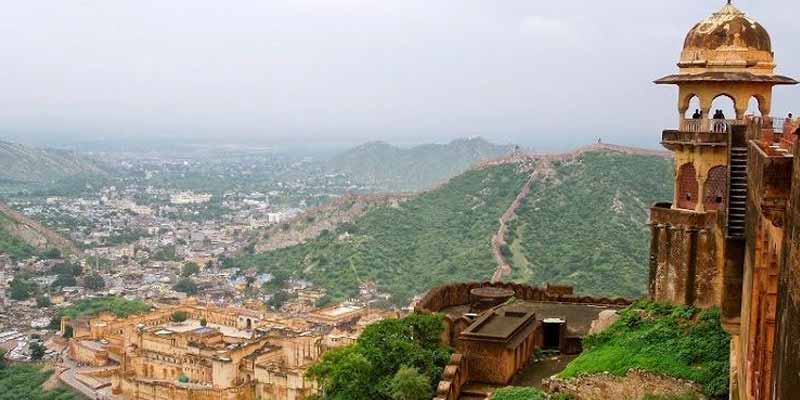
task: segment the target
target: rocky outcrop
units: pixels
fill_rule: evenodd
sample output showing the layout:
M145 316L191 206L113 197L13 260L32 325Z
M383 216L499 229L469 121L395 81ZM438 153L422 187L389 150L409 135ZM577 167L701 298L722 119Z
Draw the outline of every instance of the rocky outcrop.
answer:
M694 382L639 370L630 370L626 376L617 376L606 373L582 376L577 378L563 379L555 377L544 380L544 386L550 393L563 393L571 395L577 400L643 400L647 395L670 396L677 396L692 394L697 400L707 399L702 393L702 387Z

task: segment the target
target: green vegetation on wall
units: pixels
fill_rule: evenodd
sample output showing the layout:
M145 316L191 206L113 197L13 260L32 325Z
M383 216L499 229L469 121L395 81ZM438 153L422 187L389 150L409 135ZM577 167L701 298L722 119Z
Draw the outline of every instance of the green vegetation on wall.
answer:
M703 386L705 394L714 398L727 398L729 374L729 356L730 336L721 328L718 309L701 311L690 307L664 305L647 301L640 301L621 312L619 320L607 330L597 335L589 336L583 340L584 352L561 372L561 378L570 378L585 374L608 372L620 376L635 368L697 382Z
M618 296L634 298L643 295L646 287L649 246L649 229L647 225L650 206L657 201L669 201L672 197L672 183L671 161L657 156L635 155L604 151L590 151L571 161L554 165L555 176L545 182L537 181L508 227L506 238L510 245L513 280L541 286L546 282L572 284L579 293L595 295Z
M291 277L310 279L327 290L332 300L340 300L357 294L359 282L374 280L383 291L390 293L395 304L403 304L414 295L422 293L436 285L453 281L487 280L491 276L496 265L491 253L490 238L499 225L498 219L509 206L529 176L516 165L501 165L479 170L472 170L453 179L446 185L399 204L381 206L371 210L351 224L340 225L335 232L327 232L303 244L240 259L235 264L244 267L257 266L260 270L272 273L279 282Z
M53 317L52 321L53 327L60 325L60 321L63 316L67 316L73 319L82 316L87 316L96 315L103 312L110 312L119 317L124 318L134 314L144 313L150 310L151 306L142 301L136 300L128 300L122 297L110 296L109 297L91 298L81 300L61 310Z
M547 400L548 398L546 394L534 388L528 387L505 387L499 389L492 394L491 400Z

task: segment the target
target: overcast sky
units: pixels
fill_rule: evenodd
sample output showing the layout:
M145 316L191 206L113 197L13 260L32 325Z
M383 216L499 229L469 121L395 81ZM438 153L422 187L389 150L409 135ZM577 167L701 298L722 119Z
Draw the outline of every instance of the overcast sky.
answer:
M496 142L511 142L542 149L566 148L602 137L608 142L656 147L662 129L676 125L676 88L652 85L651 81L674 71L684 36L692 25L722 6L725 1L583 0L252 0L112 0L4 1L0 23L0 138L35 143L124 138L182 138L265 144L291 142L356 142L384 140L397 143L444 142L457 137L479 135ZM800 78L800 51L796 0L741 0L734 3L763 24L771 34L780 73ZM775 115L800 107L800 88L776 88Z

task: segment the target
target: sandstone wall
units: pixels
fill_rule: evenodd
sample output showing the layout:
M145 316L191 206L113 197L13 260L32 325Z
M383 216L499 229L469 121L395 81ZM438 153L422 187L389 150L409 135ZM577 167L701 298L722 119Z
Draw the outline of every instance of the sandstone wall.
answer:
M414 309L419 312L438 312L448 307L473 303L470 291L475 288L484 287L495 287L513 290L517 299L529 301L554 302L582 304L603 305L626 306L632 304L630 300L619 298L612 299L603 297L579 296L568 294L563 287L558 287L557 291L551 292L545 289L523 284L504 282L469 282L448 284L433 288L421 299Z
M800 340L800 146L795 146L791 180L791 190L788 201L785 224L786 232L784 239L783 252L780 262L779 289L777 311L777 328L775 344L774 371L774 398L778 400L787 400L795 398L800 391L800 348L797 344Z

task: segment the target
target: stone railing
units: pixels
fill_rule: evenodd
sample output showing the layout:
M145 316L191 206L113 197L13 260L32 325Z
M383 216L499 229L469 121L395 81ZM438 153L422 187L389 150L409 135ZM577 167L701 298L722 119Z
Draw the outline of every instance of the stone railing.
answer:
M466 359L461 353L455 353L451 355L450 360L445 368L435 394L434 400L458 400L460 396L462 388L468 381L468 373Z
M416 311L429 313L438 312L446 308L459 305L471 304L473 300L472 289L483 287L493 287L513 290L517 299L529 301L550 302L582 304L605 305L625 307L633 302L627 299L585 296L577 296L573 294L566 294L560 285L557 290L549 291L545 289L524 284L500 282L495 283L487 282L469 282L448 284L433 288L421 299L415 308Z
M727 135L726 133L709 132L691 132L683 131L667 130L662 132L662 139L661 143L665 146L676 145L712 146L727 146L728 142Z

